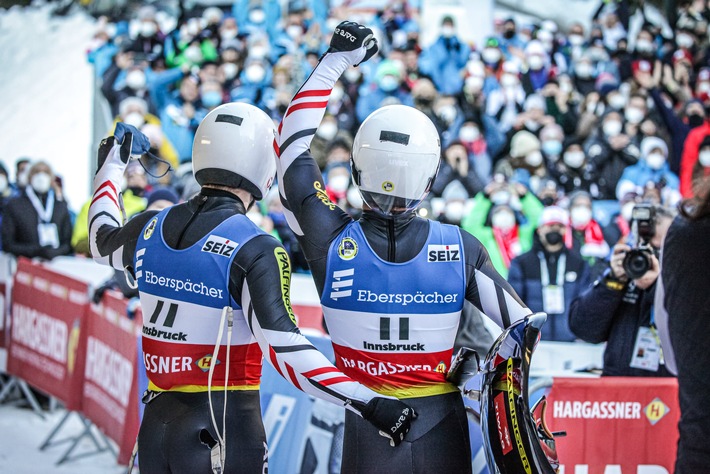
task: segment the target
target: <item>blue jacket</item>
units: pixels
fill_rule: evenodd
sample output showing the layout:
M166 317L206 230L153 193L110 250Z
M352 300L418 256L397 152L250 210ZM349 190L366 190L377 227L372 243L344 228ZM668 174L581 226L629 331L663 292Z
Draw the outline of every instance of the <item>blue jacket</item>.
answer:
M649 167L645 160L639 160L636 164L628 166L623 172L619 180L617 187L617 198L619 188L626 180L639 187L643 187L647 182L652 182L657 184L665 180L665 187L675 190L679 190L679 179L677 175L670 171L670 167L666 161L658 171Z
M470 48L456 37L447 38L440 36L433 44L423 51L419 59L419 65L421 73L431 77L438 91L444 95L453 95L459 93L463 86L463 79L461 73L462 68L466 66L470 52Z
M542 339L552 341L574 341L576 337L569 328L568 319L569 308L572 301L590 286L590 271L586 262L576 252L570 252L564 247L566 259L563 288L565 313L555 314L548 314L548 319L542 331ZM511 262L508 275L508 281L520 297L533 312L544 311L540 260L538 254L542 252L540 244L536 243L533 249L514 258ZM549 279L555 283L558 258L547 256Z

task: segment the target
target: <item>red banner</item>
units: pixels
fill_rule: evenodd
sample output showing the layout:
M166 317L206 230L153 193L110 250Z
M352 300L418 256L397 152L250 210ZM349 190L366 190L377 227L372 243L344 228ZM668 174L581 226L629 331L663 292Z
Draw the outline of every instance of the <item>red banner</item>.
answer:
M8 354L8 372L25 380L30 384L62 401L68 410L78 410L81 404L85 337L81 334L88 306L88 285L68 277L56 273L21 257L14 279L12 292L11 327Z
M139 429L138 402L137 350L136 341L140 331L135 322L126 316L127 301L118 293L106 292L100 305L91 305L87 321L86 340L86 356L84 376L82 412L109 437L119 445L118 463L125 465L128 461Z
M556 438L557 450L565 473L604 474L668 474L673 472L675 461L678 438L677 426L680 413L678 398L677 382L675 378L613 377L603 377L599 379L577 378L555 378L548 398L547 419L551 431L567 431L567 437Z
M5 348L7 340L6 332L8 327L7 322L7 308L8 302L6 298L6 292L7 286L5 282L1 282L0 285L0 348Z

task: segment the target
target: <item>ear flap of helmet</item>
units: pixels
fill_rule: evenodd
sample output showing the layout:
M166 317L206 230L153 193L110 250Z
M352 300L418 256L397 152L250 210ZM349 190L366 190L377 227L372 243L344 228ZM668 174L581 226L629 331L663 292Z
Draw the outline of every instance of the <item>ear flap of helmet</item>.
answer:
M354 184L358 186L360 185L360 172L357 168L353 159L352 153L351 152L350 158L351 172L353 179Z

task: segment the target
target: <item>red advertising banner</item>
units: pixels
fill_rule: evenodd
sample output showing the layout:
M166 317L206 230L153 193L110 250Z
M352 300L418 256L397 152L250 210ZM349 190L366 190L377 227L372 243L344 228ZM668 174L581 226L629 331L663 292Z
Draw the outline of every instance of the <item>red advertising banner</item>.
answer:
M14 278L11 309L11 329L9 333L8 372L62 401L68 410L78 410L81 402L81 391L84 368L84 338L81 334L88 306L88 286L84 283L54 272L21 257Z
M86 357L84 377L82 413L119 445L118 463L123 465L128 462L139 429L138 400L137 352L136 341L140 330L136 323L126 316L127 301L117 292L106 292L100 305L91 305L86 326Z
M7 306L8 302L6 298L6 291L7 287L5 282L0 283L0 348L6 348L7 337L6 332L8 327L7 322Z
M557 451L565 473L604 474L671 474L674 468L678 437L677 425L680 413L678 398L677 382L674 378L617 377L596 378L555 378L548 399L546 418L551 431L567 431L567 437L556 438Z

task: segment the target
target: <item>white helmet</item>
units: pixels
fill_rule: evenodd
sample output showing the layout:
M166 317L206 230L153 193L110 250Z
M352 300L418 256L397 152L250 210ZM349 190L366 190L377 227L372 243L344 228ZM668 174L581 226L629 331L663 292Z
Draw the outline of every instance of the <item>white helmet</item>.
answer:
M354 140L352 152L352 170L354 182L358 187L364 202L374 210L386 215L398 214L416 208L429 191L438 171L441 149L438 131L430 119L422 112L412 107L401 105L389 105L381 108L369 115L359 128Z
M197 128L192 151L192 161L194 176L200 185L215 184L244 189L252 194L256 200L261 200L269 189L274 179L276 168L273 144L276 132L273 122L266 113L254 106L246 103L228 103L211 110Z

